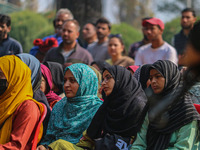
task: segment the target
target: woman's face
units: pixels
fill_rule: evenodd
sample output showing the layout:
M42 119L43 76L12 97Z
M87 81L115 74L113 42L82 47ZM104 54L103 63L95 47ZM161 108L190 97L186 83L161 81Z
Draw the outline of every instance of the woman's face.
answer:
M162 92L164 88L165 84L165 78L155 69L151 69L150 72L150 78L151 86L155 94L158 94Z
M101 86L102 84L102 89L103 89L107 97L108 96L109 96L113 90L115 82L115 81L110 73L106 70L103 72L103 77L102 82Z
M109 40L108 51L111 57L113 56L117 56L121 55L124 49L124 46L117 37L114 37Z
M46 94L47 86L46 85L46 81L44 77L42 75L42 80L40 88L41 91Z
M79 87L79 85L74 76L70 70L67 70L64 77L64 89L66 96L66 97L70 98L75 97Z

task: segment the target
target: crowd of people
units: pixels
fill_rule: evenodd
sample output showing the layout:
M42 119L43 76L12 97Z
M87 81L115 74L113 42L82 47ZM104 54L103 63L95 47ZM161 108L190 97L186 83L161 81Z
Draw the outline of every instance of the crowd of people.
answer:
M39 129L37 140L37 150L57 150L61 149L72 150L149 150L180 149L195 150L200 149L200 106L200 21L197 21L195 11L190 8L185 8L181 13L181 31L173 37L172 43L168 43L161 37L166 26L160 19L152 17L143 18L141 25L144 38L140 41L132 44L127 56L122 34L110 34L112 26L108 19L101 17L95 23L89 22L85 24L82 30L84 43L80 42L79 36L81 28L77 20L75 20L70 10L63 8L58 11L53 22L55 34L39 39L34 40L34 45L29 54L23 52L21 44L9 36L11 28L11 19L8 15L0 14L0 149L11 150L31 150L41 116L47 111L45 118Z

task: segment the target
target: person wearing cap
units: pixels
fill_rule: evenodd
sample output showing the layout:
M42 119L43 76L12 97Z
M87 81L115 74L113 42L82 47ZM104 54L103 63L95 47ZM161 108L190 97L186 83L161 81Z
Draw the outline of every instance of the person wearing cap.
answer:
M175 49L169 44L163 40L162 36L164 29L164 24L160 19L156 18L151 18L147 20L143 20L142 25L145 31L146 31L146 35L150 43L139 48L135 58L135 65L151 64L157 61L158 60L169 60L176 64L177 64L178 59L177 58L177 53Z

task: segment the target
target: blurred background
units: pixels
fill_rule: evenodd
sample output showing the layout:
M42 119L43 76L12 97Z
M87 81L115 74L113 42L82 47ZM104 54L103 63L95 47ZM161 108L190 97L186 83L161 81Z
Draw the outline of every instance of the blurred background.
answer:
M109 19L112 24L112 28L111 32L114 34L121 33L127 50L131 44L142 39L141 26L141 19L145 17L156 17L161 19L165 24L165 28L163 36L164 40L170 43L173 36L176 33L181 29L180 22L181 10L187 7L193 8L196 12L199 20L200 12L200 0L0 0L0 9L1 13L10 15L12 20L10 36L18 40L23 45L24 52L28 53L33 45L33 40L37 38L43 38L43 37L54 33L53 22L57 10L61 8L67 8L71 10L74 16L79 22L82 28L85 23L90 22L95 22L99 17L103 16Z

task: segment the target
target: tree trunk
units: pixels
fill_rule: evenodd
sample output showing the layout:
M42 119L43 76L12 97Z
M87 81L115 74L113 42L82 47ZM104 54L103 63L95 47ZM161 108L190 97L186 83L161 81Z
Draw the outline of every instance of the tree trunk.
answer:
M79 22L81 27L83 27L83 25L89 22L95 23L97 19L101 17L102 7L101 0L58 0L57 3L57 10L59 10L61 8L68 8L73 14L75 19Z

